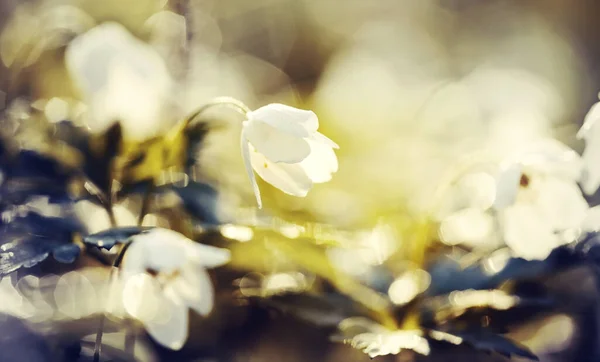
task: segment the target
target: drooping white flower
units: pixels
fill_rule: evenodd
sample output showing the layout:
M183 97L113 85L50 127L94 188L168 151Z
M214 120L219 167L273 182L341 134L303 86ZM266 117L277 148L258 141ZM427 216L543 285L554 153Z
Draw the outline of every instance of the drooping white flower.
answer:
M281 104L269 104L247 114L247 119L244 123L241 138L242 155L259 207L262 205L259 189L254 175L254 171L264 180L287 194L295 196L304 197L313 184L327 182L338 169L338 161L333 149L340 148L336 143L317 131L319 125L317 116L314 112L295 108Z
M171 90L172 82L164 61L152 47L131 35L122 25L115 23L104 23L92 29L73 40L67 48L65 56L67 68L75 84L82 93L83 98L90 108L90 118L88 125L92 131L104 131L113 121L121 120L124 131L128 136L142 138L154 135L160 128L164 119L164 106Z
M505 242L517 256L527 259L545 259L554 248L573 240L563 233L580 228L588 213L588 206L577 184L581 161L576 153L558 142L545 143L536 151L527 154L517 161L509 163L498 176L495 206L502 229Z
M583 170L580 181L582 188L586 194L590 195L595 193L600 185L600 122L600 102L596 102L591 108L585 117L583 125L577 134L577 138L584 139L586 145L582 156L583 160Z
M230 252L225 249L199 244L172 230L156 228L134 237L131 244L125 254L122 271L123 286L123 303L128 314L141 321L150 335L159 343L171 349L178 350L185 344L188 332L188 307L203 315L209 314L213 307L214 290L206 268L218 267L228 262L230 258Z

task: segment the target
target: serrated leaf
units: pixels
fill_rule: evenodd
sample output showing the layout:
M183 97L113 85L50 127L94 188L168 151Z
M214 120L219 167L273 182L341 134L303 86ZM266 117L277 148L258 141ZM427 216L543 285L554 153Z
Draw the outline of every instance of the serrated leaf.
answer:
M538 361L540 359L525 346L511 340L503 336L496 334L485 329L480 328L461 331L448 331L449 334L462 338L464 342L469 344L479 350L495 352L508 357L515 356L523 357L532 360Z
M175 185L171 185L170 188L172 190L179 196L183 203L186 210L198 221L210 225L217 225L221 223L216 213L218 197L217 191L209 185L192 181L183 187L179 187Z
M493 289L508 280L514 280L536 278L562 270L581 262L579 258L566 248L562 247L554 250L546 260L526 260L519 258L510 258L500 272L492 273L488 272L480 262L464 268L457 261L444 257L432 264L428 269L431 276L431 284L426 293L429 296L443 295L453 291L473 289L478 290Z
M207 184L193 181L187 181L184 186L176 183L169 183L159 186L153 186L148 182L137 182L139 183L124 186L119 192L118 197L121 198L127 195L136 194L144 194L151 191L157 194L165 194L171 192L175 193L181 201L185 209L195 221L208 226L214 226L222 224L216 213L218 200L218 193L213 187Z
M64 218L45 217L35 213L29 213L24 217L20 217L12 220L7 224L3 225L0 231L0 277L24 267L31 267L46 259L52 253L57 261L65 263L71 263L77 258L80 250L78 246L71 243L73 232L81 232L81 227L76 221Z
M68 121L64 121L57 124L55 137L77 150L81 153L82 159L81 171L95 186L107 195L110 193L113 179L112 171L113 163L121 148L122 144L122 131L119 123L115 123L102 134L94 135L88 133L85 129L76 126L72 123Z
M125 243L131 237L139 234L152 228L144 227L130 226L132 227L123 227L113 228L89 235L83 237L84 243L109 250L117 243Z
M517 311L533 307L537 309L554 305L549 298L532 298L509 294L501 290L466 290L464 291L455 291L443 296L439 296L426 298L420 303L421 323L425 326L430 326L458 320L459 319L468 323L469 319L479 323L482 317L493 314L492 321L498 320L507 321L511 318L501 318Z
M31 150L21 150L15 155L4 162L1 166L3 177L0 187L0 198L4 204L15 205L22 204L26 202L30 199L37 196L48 196L54 201L60 200L65 201L69 199L67 190L72 174L57 161Z

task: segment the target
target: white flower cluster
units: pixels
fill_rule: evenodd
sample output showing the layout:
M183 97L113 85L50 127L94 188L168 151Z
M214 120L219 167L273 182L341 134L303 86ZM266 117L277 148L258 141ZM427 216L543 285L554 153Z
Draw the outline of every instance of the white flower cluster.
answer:
M596 209L589 206L583 194L593 195L600 185L600 124L600 103L596 103L585 118L584 123L577 136L585 140L586 146L582 156L560 142L550 139L537 143L527 150L502 162L495 173L470 174L464 178L477 183L470 185L471 194L466 206L446 216L442 222L440 230L442 240L449 244L464 244L476 248L495 248L494 237L510 248L514 256L530 260L544 260L556 247L575 241L580 234L598 226Z

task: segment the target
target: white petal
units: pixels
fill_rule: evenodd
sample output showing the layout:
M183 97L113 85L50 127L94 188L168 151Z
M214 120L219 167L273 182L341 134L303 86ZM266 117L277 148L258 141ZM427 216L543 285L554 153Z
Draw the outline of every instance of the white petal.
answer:
M193 309L201 315L208 315L212 310L214 303L214 293L211 279L207 272L203 268L188 266L182 270L182 275L172 282L169 286L182 300L187 306Z
M577 138L581 139L584 138L587 140L589 136L592 136L594 132L593 129L598 127L597 123L600 118L600 102L598 102L593 105L585 116L583 125L577 134Z
M116 118L122 118L125 131L138 138L140 133L147 135L157 131L160 126L163 100L168 97L172 82L167 68L162 58L152 47L133 36L122 25L115 23L103 23L73 40L67 48L65 56L66 65L75 84L79 87L91 108L94 121L88 124L92 131L100 131L107 127Z
M140 243L134 243L129 245L129 246L125 253L121 268L123 275L127 278L134 275L146 272L145 251L144 252L145 247Z
M144 324L148 333L160 344L173 350L178 350L182 348L188 336L188 308L183 302L174 298L164 298L162 307L159 313L163 315L157 315L154 319L146 321L142 321Z
M254 121L246 121L244 124L246 138L254 147L257 151L265 156L270 160L274 162L295 163L302 161L310 154L310 147L307 141L302 138L293 135L280 130L266 123Z
M513 163L502 170L496 179L496 197L494 203L494 208L501 209L513 204L519 189L519 183L522 173L522 166L517 163Z
M254 173L251 161L249 145L247 138L246 140L245 128L243 128L241 134L241 145L242 157L246 171L250 181L259 209L262 208L262 204L260 192Z
M588 232L594 232L600 230L600 206L596 206L589 209L585 219L582 224L583 231Z
M316 132L312 134L310 138L315 141L325 144L335 149L339 149L339 145L321 133L320 132Z
M322 183L330 181L333 173L337 172L338 168L338 162L337 157L331 146L311 140L308 141L311 149L310 155L300 163L301 166L313 183Z
M261 178L275 187L287 194L295 196L304 197L312 186L312 182L300 164L295 164L275 163L270 161L264 156L257 152L250 152L251 163L253 168Z
M130 273L144 271L148 268L164 272L169 272L180 268L186 262L186 254L185 243L192 242L183 235L173 231L165 229L157 228L133 237L131 244L125 254L123 265L124 271Z
M307 110L303 110L281 104L275 103L261 107L247 115L250 120L258 120L268 124L280 130L299 137L307 137L312 133L317 131L318 127L318 118L314 112Z
M584 166L580 181L582 188L587 195L591 195L595 193L600 185L600 137L596 138L589 138L586 142L586 146L582 155Z
M492 234L494 224L492 216L480 209L476 208L467 208L454 213L445 218L440 225L440 233L443 242L450 245L465 244L472 247L478 246L485 242L487 242Z
M502 212L502 219L505 242L517 256L529 260L543 260L550 254L552 250L561 244L560 240L553 232L544 218L540 216L538 209L533 206L524 204L516 204L506 208Z
M231 257L231 253L229 250L215 247L198 243L195 243L188 245L187 252L189 258L195 263L205 268L212 268L221 266L229 262Z
M147 321L155 319L161 312L164 296L160 287L154 278L148 274L144 273L141 273L130 276L124 277L125 279L123 284L122 299L124 309L130 316L141 321Z
M580 176L583 165L582 159L578 153L562 143L553 139L545 139L538 142L531 148L530 152L523 157L523 164L536 171L551 175L577 180Z
M546 178L537 185L536 192L539 194L534 205L538 207L544 218L546 223L556 231L565 230L571 228L579 228L586 216L588 211L588 205L583 197L579 188L574 182L557 178Z

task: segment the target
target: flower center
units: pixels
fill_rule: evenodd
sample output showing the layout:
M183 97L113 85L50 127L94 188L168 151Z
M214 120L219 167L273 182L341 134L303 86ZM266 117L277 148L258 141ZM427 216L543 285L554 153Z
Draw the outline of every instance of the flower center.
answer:
M180 271L177 269L170 272L159 272L158 270L151 268L147 268L146 271L149 274L156 280L161 287L162 288L171 281L173 280L180 275Z
M521 187L526 188L529 186L530 181L529 177L525 174L523 173L520 178L520 179L519 183Z

